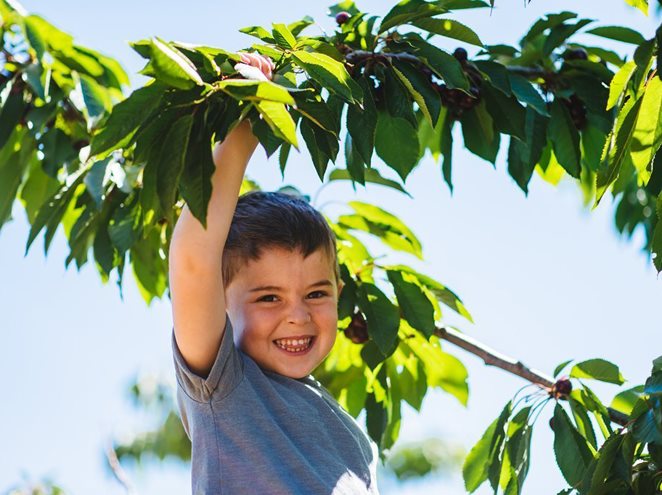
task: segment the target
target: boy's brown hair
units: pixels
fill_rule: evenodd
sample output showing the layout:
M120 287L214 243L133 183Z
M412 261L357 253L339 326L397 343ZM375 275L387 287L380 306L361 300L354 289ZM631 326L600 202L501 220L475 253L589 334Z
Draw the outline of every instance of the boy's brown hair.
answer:
M258 259L265 248L276 247L299 251L306 257L321 248L325 251L333 263L337 280L340 279L336 251L336 241L335 236L329 225L320 212L303 199L294 195L276 192L252 191L239 197L223 252L222 271L224 287L228 286L241 266L249 261Z

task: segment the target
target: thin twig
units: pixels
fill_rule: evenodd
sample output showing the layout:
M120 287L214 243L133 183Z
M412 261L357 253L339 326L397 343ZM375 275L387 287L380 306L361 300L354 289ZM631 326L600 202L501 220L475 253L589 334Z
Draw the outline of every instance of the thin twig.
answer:
M550 394L555 382L552 378L541 372L528 367L521 362L498 352L468 336L451 328L443 327L438 327L435 332L438 337L451 343L477 356L483 360L486 365L490 366L494 366L509 372L543 388ZM607 408L611 421L622 426L626 426L629 420L628 416L612 408Z
M114 449L110 444L106 449L105 453L108 464L116 479L123 487L128 495L132 495L137 494L128 476L122 467Z

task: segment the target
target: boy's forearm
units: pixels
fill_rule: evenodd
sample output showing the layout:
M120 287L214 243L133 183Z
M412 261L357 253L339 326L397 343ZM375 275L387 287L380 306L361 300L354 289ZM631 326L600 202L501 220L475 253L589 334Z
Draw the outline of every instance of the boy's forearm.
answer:
M222 253L232 219L241 185L247 165L258 143L257 138L253 135L249 122L245 120L230 132L222 143L217 143L213 151L213 157L216 169L212 176L212 191L207 214L207 228L205 229L189 210L188 206L184 207L174 230L170 247L171 253L176 249L179 257L184 256L195 262L220 265Z

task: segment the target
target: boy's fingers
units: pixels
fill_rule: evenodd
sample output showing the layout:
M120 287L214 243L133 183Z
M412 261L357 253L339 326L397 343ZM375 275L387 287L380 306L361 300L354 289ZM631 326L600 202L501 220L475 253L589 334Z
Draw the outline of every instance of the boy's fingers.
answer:
M272 78L272 71L275 66L270 58L260 54L245 52L240 52L239 54L242 62L249 65L253 66L257 68L261 71L270 79Z

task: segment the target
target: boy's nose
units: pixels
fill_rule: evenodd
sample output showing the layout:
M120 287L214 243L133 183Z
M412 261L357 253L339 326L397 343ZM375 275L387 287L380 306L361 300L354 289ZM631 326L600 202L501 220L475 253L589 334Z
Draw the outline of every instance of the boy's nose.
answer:
M310 322L312 318L309 309L305 303L301 302L300 303L296 303L291 306L288 316L288 323L297 324L305 324Z

